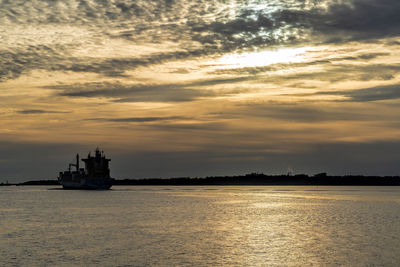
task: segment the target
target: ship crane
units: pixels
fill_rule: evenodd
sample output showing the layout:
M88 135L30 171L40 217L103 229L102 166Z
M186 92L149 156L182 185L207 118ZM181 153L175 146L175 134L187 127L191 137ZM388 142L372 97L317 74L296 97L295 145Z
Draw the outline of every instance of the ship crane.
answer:
M77 154L76 157L76 164L72 163L69 163L69 165L68 170L71 171L71 166L72 166L76 167L76 171L79 171L79 154Z

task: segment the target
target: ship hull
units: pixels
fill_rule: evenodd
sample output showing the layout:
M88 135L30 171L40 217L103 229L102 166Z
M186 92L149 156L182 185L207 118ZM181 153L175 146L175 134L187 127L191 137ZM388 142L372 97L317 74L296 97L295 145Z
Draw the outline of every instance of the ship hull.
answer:
M59 183L63 186L64 189L87 190L107 190L111 188L113 184L114 179L112 178L95 178L91 179L89 178L85 178L78 181L70 181L72 180L59 179Z

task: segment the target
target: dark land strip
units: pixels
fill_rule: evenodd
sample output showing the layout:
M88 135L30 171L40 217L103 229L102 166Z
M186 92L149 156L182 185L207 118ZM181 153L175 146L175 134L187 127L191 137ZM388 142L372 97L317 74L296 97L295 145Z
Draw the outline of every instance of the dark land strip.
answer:
M181 178L156 178L134 179L116 179L113 185L339 185L381 186L400 186L400 176L370 176L356 175L332 176L322 173L311 176L305 174L289 175L266 175L262 173L251 173L251 174L232 176L217 176L201 178L179 177ZM29 185L59 185L58 180L40 180L36 181L31 181L15 184L1 183L0 186L14 185L18 186Z

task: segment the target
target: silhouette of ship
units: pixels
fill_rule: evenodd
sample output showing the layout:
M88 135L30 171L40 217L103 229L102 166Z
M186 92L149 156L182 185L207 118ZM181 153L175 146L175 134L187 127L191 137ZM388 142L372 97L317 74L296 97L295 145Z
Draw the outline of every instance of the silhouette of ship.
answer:
M95 151L95 155L91 156L90 151L87 158L82 160L85 164L85 168L80 168L79 161L79 154L76 155L76 163L70 163L67 171L61 172L59 173L58 182L62 185L64 189L101 189L103 190L110 189L114 181L114 179L110 177L109 161L112 159L107 159L102 151L97 148ZM75 167L77 169L75 171L71 170L71 167Z

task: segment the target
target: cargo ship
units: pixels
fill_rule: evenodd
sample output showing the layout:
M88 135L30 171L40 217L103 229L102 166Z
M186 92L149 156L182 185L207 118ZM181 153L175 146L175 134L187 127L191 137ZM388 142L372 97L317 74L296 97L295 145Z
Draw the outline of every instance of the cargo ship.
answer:
M79 159L79 154L76 155L76 163L70 163L67 171L60 172L58 178L59 183L63 186L64 189L80 189L105 190L110 189L114 181L110 176L109 162L112 160L106 158L103 151L101 151L97 148L93 157L89 151L87 158L81 159L85 164L85 168L80 168ZM71 170L71 167L75 167L75 170Z

